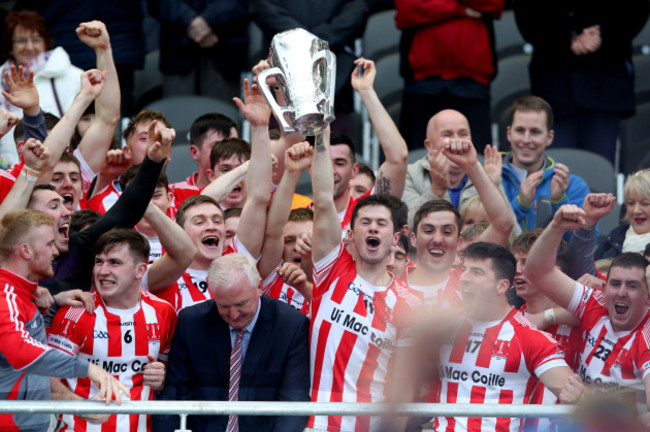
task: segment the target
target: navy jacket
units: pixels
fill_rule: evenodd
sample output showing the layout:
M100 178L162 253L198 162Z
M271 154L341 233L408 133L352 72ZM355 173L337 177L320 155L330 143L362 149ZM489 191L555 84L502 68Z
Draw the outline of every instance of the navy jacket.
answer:
M310 382L309 376L308 319L289 305L262 295L259 315L246 352L240 382L239 401L308 401ZM228 325L220 316L214 301L209 300L182 310L172 342L164 388L159 400L228 400L231 345ZM302 432L306 424L307 417L291 417L239 416L239 431L244 432L274 431L283 432ZM226 430L227 416L188 416L188 428L195 432ZM178 428L179 422L177 414L153 417L153 431L173 431Z

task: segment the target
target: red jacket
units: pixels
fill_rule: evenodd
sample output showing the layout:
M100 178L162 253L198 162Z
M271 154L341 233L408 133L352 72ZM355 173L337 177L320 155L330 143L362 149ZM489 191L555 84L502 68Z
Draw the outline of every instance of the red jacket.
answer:
M452 0L396 0L396 26L400 29L414 29L415 33L409 52L408 59L416 81L431 76L436 76L445 79L468 77L484 85L488 85L494 73L490 38L484 20L471 18L466 15L466 8L471 8L487 17L500 18L504 5L504 0L465 0L462 4Z

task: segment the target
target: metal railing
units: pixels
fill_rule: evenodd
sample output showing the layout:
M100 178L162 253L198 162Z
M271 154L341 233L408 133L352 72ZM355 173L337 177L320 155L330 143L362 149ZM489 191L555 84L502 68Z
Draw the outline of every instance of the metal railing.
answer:
M556 417L569 415L573 411L573 406L561 405L517 405L495 404L432 404L418 403L395 405L368 403L323 403L301 402L261 402L241 401L235 402L213 401L126 401L119 405L113 403L109 405L98 401L0 401L0 413L31 413L100 414L180 414L180 431L189 431L186 427L187 415L227 415L231 414L260 416L297 415L303 416L316 415L375 416L383 416L387 414L426 417L444 416L457 417L514 417L521 418Z

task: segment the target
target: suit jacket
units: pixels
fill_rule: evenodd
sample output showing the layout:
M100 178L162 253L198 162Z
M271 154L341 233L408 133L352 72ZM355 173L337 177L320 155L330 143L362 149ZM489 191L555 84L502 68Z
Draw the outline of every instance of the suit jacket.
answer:
M239 401L309 401L310 380L309 375L308 319L289 305L262 295L259 315L251 336L244 360L240 381ZM231 345L228 325L220 316L214 301L209 300L181 310L171 347L164 388L158 400L228 400ZM239 416L239 428L241 432L266 431L291 432L304 430L307 417L293 417ZM227 416L188 416L188 426L193 432L210 431L225 431L227 424ZM179 423L177 414L153 417L153 431L174 431Z

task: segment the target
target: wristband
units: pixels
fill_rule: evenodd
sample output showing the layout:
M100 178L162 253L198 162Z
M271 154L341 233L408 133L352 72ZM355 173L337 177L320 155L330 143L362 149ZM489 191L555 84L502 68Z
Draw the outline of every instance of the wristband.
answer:
M544 316L546 320L549 324L555 324L556 322L556 316L555 311L553 308L549 308L544 311Z
M32 169L26 166L23 166L20 172L20 174L24 176L28 181L33 181L33 182L37 181L40 175L40 171Z

